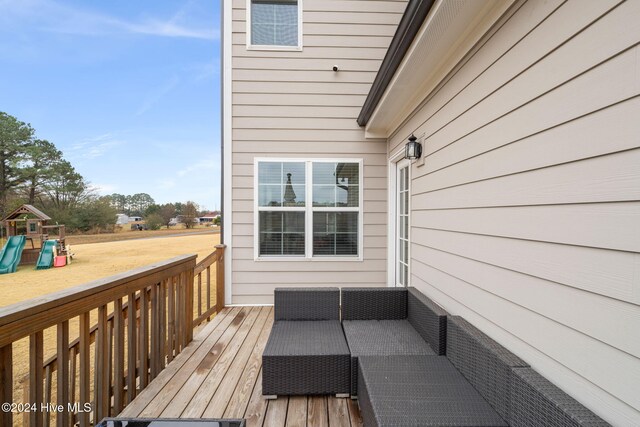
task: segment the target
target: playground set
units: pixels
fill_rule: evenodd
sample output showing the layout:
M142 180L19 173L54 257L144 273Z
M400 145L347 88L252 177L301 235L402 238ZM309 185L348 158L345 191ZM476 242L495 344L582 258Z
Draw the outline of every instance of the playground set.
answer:
M65 243L65 225L50 225L46 223L52 219L47 215L30 204L24 204L6 216L2 221L8 239L0 253L0 274L12 273L16 271L18 265L36 264L36 269L48 269L52 267L63 267L70 262L71 255L68 247ZM57 239L49 239L49 232L57 230ZM30 242L30 248L25 248L27 242Z

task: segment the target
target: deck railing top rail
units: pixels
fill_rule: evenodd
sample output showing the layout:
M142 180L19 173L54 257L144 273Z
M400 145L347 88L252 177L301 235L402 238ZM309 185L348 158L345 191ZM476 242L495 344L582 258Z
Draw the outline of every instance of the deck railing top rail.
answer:
M190 263L195 266L196 255L184 255L97 280L78 286L14 304L0 309L0 347L62 322L86 312L112 302L117 298L124 297L133 292L143 288L154 282L160 282L164 279L179 274L188 268L186 264Z

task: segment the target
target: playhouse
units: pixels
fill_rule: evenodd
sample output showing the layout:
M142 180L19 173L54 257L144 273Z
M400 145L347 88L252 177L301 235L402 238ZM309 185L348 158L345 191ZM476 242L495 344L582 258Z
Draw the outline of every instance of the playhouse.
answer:
M65 225L49 225L50 217L32 205L24 204L7 215L2 221L4 227L6 231L7 242L0 255L0 273L13 272L17 265L36 264L36 268L48 268L55 263L56 267L63 261L59 257L67 258L68 248L65 243ZM49 232L57 231L57 239L49 240ZM7 270L2 272L2 267Z

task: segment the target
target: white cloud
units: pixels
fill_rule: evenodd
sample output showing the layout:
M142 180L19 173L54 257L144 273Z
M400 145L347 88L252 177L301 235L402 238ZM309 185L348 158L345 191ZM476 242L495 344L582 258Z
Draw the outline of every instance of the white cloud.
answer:
M208 171L212 173L219 170L219 163L218 156L209 154L199 161L192 164L182 169L177 172L177 176L184 177L189 175L193 175L197 172Z
M189 3L184 6L168 19L150 18L138 21L129 21L106 14L61 4L51 0L0 0L0 27L19 26L26 21L37 24L42 31L67 34L75 34L91 36L96 36L127 33L161 37L170 37L191 38L207 40L215 40L219 38L219 34L216 28L203 27L199 28L188 22L187 11Z
M108 195L112 194L116 192L118 187L116 185L108 184L90 184L90 189L101 195Z
M72 145L71 149L68 152L71 158L94 159L102 156L119 146L126 144L125 141L114 137L111 133L107 133L97 136L84 139Z

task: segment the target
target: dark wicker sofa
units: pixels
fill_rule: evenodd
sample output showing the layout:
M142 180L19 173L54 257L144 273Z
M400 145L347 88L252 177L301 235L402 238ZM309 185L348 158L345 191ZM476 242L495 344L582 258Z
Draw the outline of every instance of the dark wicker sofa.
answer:
M434 314L444 312L416 289L408 288L407 296L412 305L418 301L429 307L424 315L429 321L422 320L420 337L431 336L427 341L430 345L436 336L443 347L438 347L439 353L447 356L423 355L360 355L358 362L357 394L365 426L512 426L533 427L542 426L557 427L584 426L597 427L609 425L536 372L526 363L461 317L447 315L445 322L434 319ZM371 304L380 304L380 299L365 298ZM343 319L345 315L345 290L343 290ZM411 314L411 304L407 309Z
M415 288L344 288L341 293L337 288L290 288L275 290L275 321L263 355L263 395L315 394L357 394L365 427L390 426L438 426L597 427L609 425L535 371L526 363L461 317L450 315ZM340 320L340 295L342 295L342 324Z
M446 312L414 288L342 288L342 322L351 354L351 395L356 396L357 390L358 358L364 356L421 355L443 355L445 351L446 329Z

